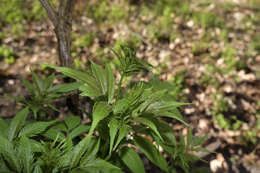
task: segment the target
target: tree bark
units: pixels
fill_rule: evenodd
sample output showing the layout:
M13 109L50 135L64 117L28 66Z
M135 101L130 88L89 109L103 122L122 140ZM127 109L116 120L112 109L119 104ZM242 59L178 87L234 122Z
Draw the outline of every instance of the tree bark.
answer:
M66 67L72 67L73 61L71 55L70 46L71 48L71 41L72 19L72 13L75 6L76 0L60 0L59 3L58 11L55 11L53 7L51 5L48 0L39 0L42 5L45 9L49 18L54 26L54 29L56 36L58 44L58 53L59 57L60 65ZM77 94L73 95L67 99L67 105L71 111L75 114L81 115L81 111L78 109L78 105L79 99ZM71 79L67 78L64 79L65 83L71 82Z

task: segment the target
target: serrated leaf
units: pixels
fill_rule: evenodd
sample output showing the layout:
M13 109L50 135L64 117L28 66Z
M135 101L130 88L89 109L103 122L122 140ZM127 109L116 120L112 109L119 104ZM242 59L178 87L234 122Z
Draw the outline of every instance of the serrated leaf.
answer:
M47 64L43 64L47 67L53 68L67 76L80 81L85 83L92 87L96 87L97 84L94 78L94 77L89 74L85 72L83 72L69 68L65 67L60 67L52 65Z
M3 156L3 158L7 161L9 166L11 169L16 171L17 172L21 172L21 168L22 169L18 159L16 156L16 152L15 151L12 143L7 139L1 136L0 137L0 152Z
M120 151L119 155L120 157L123 161L125 165L127 165L128 168L134 173L145 173L145 170L144 165L140 157L134 149L127 147L123 147Z
M23 136L30 137L35 136L43 132L50 126L56 123L58 121L56 120L52 120L54 121L44 122L36 122L28 124L20 131L19 136L19 137Z
M89 131L90 127L91 126L83 125L79 125L79 126L72 130L69 134L71 138L71 139L75 139L74 138L79 136L80 135Z
M97 97L101 95L102 95L102 94L101 90L97 87L96 86L94 87L90 86L86 84L82 85L79 87L80 92L81 91L83 92L79 95L83 96L87 96L92 97L92 96Z
M32 169L33 169L32 164L33 166L33 154L30 142L28 138L24 136L22 136L19 142L20 143L19 146L19 151L21 159L21 161L23 165L24 169L23 167L23 172L27 173L31 173Z
M176 111L178 106L186 105L190 103L184 103L172 101L168 102L164 101L157 101L159 102L155 102L149 105L147 109L148 112L157 113L171 111ZM160 90L163 91L165 90Z
M160 134L158 130L157 129L156 125L150 120L148 118L138 117L134 119L136 120L134 121L136 121L147 126L153 130L160 138L161 139L163 139Z
M68 116L67 118L66 116L65 123L69 131L76 127L78 124L79 126L79 124L81 120L79 116Z
M154 93L150 93L152 94L148 96L150 97L145 98L141 98L144 99L144 102L140 105L139 110L140 108L140 112L142 112L146 109L153 103L158 100L162 97L163 97L166 92L166 90L160 90Z
M48 92L63 93L69 92L75 90L79 88L82 84L81 82L72 82L74 83L62 84L56 85L48 89Z
M106 68L106 77L107 85L108 99L108 103L111 103L112 100L114 95L115 89L115 78L111 68L110 65L107 65Z
M146 155L148 159L163 170L167 172L168 172L168 165L162 154L156 148L149 140L143 137L139 136L135 136L134 138L134 142L137 147Z
M14 118L13 118L9 127L8 139L11 141L16 137L19 131L22 127L24 124L26 118L29 112L29 111L28 107L26 107L16 114Z
M102 94L106 94L107 88L106 83L106 79L104 73L104 72L101 66L98 65L91 61L91 69L94 76L98 82L98 83L102 90Z
M159 116L169 117L177 120L183 123L184 125L189 126L183 119L183 118L178 115L177 113L167 112L162 112L162 114L161 112Z
M92 161L87 163L88 164L84 165L85 166L80 168L86 171L92 172L93 170L97 170L101 171L105 173L111 173L109 172L118 173L124 173L120 170L121 169L104 160L98 158L98 159Z
M115 138L117 134L119 126L119 122L115 119L114 118L110 120L108 125L109 129L110 141L109 156L111 154L115 140Z

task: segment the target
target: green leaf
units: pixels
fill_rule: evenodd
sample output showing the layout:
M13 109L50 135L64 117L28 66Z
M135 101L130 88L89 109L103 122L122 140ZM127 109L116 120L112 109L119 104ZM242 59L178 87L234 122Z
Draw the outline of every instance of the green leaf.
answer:
M40 166L38 165L36 165L33 171L33 173L43 173L43 172Z
M192 144L192 146L196 146L200 145L206 140L207 136L208 135L205 135L201 137L195 137L195 139L193 139Z
M39 152L44 152L44 146L39 142L33 139L29 139L29 142L31 146L32 150L32 152L36 152L41 153Z
M114 114L116 114L124 112L129 108L131 103L130 102L128 98L122 98L124 99L117 100L115 104L113 104L113 110Z
M187 139L186 137L187 142L187 146L189 146L192 142L193 139L192 130L188 130Z
M107 103L103 102L98 102L94 105L93 110L93 118L91 126L87 137L85 138L78 144L73 153L73 155L71 163L72 163L71 165L72 167L76 166L82 156L86 150L88 145L89 145L91 139L92 133L93 135L94 130L99 122L107 116L108 116L111 111L111 109L109 105Z
M98 124L101 120L108 116L111 111L111 108L107 103L103 102L96 102L93 108L93 117L90 130L89 129L88 137L87 135L88 140L87 145L89 141L94 131L94 130Z
M79 162L82 157L87 150L89 146L90 142L91 144L90 138L85 137L85 138L80 141L74 148L71 155L69 156L71 157L70 160L70 168L72 168L79 164Z
M54 127L54 128L59 130L63 132L68 132L67 126L66 126L64 122L59 122L61 123L57 123Z
M134 138L134 142L137 147L146 155L148 159L163 170L167 172L168 172L168 165L162 154L156 148L149 140L143 137L139 136L135 136Z
M0 137L0 152L3 156L3 158L7 161L9 166L11 169L16 171L17 172L21 172L21 166L17 157L16 158L16 153L14 149L13 145L10 141L5 138L1 136Z
M163 138L166 143L176 146L177 144L177 142L175 136L174 136L172 127L170 127L168 123L167 123L162 120L156 120L158 121L153 121L156 125L159 132Z
M48 89L48 92L63 93L69 92L75 90L79 88L82 84L81 82L72 82L74 83L62 84L56 85L51 88Z
M109 155L111 154L113 147L116 135L118 131L119 126L119 122L115 119L114 118L110 120L108 125L109 129L110 139L110 144Z
M34 88L34 87L28 80L22 79L23 84L26 88L31 96L35 95L35 92L36 88Z
M45 131L42 135L51 139L54 140L57 138L57 141L61 142L62 141L66 138L64 134L57 130L53 128L48 129L46 132Z
M123 161L125 165L127 165L128 168L134 173L145 173L145 169L143 163L141 159L135 150L131 148L127 147L123 147L120 151L119 155L120 157Z
M91 125L91 129L93 129L94 131L94 129L97 125L99 121L100 121L106 117L108 116L111 111L111 108L107 103L103 102L99 102L95 103L95 104L93 108L93 120Z
M97 171L97 170L101 171L105 173L111 173L109 172L118 173L124 173L120 170L121 169L104 160L98 158L98 159L92 161L87 163L88 164L84 165L85 166L80 168L82 169L89 172Z
M19 142L20 142L19 148L20 158L21 156L21 161L24 167L24 172L27 173L31 173L31 172L33 168L32 165L33 167L33 160L34 162L33 154L30 142L28 138L24 136L22 136Z
M79 136L80 135L89 131L90 127L91 126L83 125L79 125L79 126L72 130L69 134L71 138L71 139L75 139L74 138Z
M66 116L65 123L69 131L76 127L78 125L79 125L81 120L79 116L68 116L67 118Z
M106 94L107 88L106 83L106 79L104 73L104 72L101 66L98 65L91 61L91 69L94 76L98 82L100 87L101 87L102 91L102 94Z
M101 90L97 87L93 87L86 84L82 85L79 87L80 92L81 91L83 92L79 95L83 96L87 96L92 97L92 96L97 97L101 95L102 95L102 94Z
M163 116L172 118L177 120L183 123L184 125L189 126L183 119L179 113L178 112L172 113L174 112L163 112L162 114L161 112L159 116Z
M65 75L77 80L78 80L87 84L92 87L96 87L97 85L96 81L95 81L94 77L89 74L85 72L83 72L69 68L65 67L60 67L52 65L47 64L43 64L47 67L53 68L59 71Z
M134 119L136 120L134 121L136 121L147 126L153 130L161 139L163 139L160 134L158 130L157 129L156 125L150 120L148 118L138 117Z
M119 129L119 134L117 140L113 149L116 149L119 144L124 137L130 132L130 127L128 125L124 124L122 124Z
M158 100L162 98L166 92L166 90L160 90L158 91L153 93L149 93L151 94L147 97L149 98L141 98L145 100L144 101L140 106L139 108L141 113L142 112L149 106L150 108L151 106L151 104ZM156 109L160 110L157 108L156 108Z
M50 88L54 80L55 75L54 74L53 72L51 75L44 79L43 83L44 85L44 90L46 90Z
M35 74L37 73L31 72L33 79L36 85L40 92L44 90L44 84L42 80L41 82L41 79Z
M82 159L80 165L84 165L88 162L93 160L96 159L98 151L99 151L100 143L100 138L97 140L91 140L90 144L89 145L86 153Z
M35 136L43 132L50 126L56 123L58 121L56 120L52 120L54 121L44 122L36 122L28 124L20 131L19 136L19 137L23 136L30 137Z
M6 134L5 135L6 129L8 129L8 125L0 116L0 135L5 136Z
M110 65L107 65L106 68L106 79L107 83L108 99L108 103L111 103L112 100L114 95L115 89L115 78L111 68Z
M25 108L16 114L16 116L12 119L9 129L8 139L11 141L16 137L19 131L22 127L24 124L26 118L29 112L29 110L27 106L26 108Z
M148 112L157 113L163 112L170 111L176 112L177 108L178 107L180 106L190 104L188 103L183 103L172 101L168 102L164 101L160 101L149 105L147 109ZM165 90L160 90L163 91Z

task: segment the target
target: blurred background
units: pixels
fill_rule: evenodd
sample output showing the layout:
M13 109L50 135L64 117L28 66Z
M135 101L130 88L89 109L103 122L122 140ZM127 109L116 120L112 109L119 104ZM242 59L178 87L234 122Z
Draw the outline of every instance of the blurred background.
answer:
M72 49L72 55L74 59L74 67L78 69L86 69L90 60L96 61L101 64L108 63L115 64L117 61L111 53L110 48L117 49L120 44L127 44L136 50L136 56L149 62L155 67L153 72L158 75L158 79L166 82L161 86L169 89L172 97L179 101L193 103L181 109L184 118L189 124L195 135L200 136L208 134L208 138L203 146L216 152L211 154L204 155L205 163L196 163L194 167L202 165L209 168L211 172L227 172L256 173L260 172L260 42L260 0L254 0L120 0L77 0L76 8L73 15ZM22 106L11 100L2 99L2 96L26 96L26 92L20 81L21 77L30 79L30 70L45 74L39 63L46 63L58 64L56 48L56 39L53 31L53 27L39 1L35 0L1 0L0 9L0 116L5 117L14 115ZM188 128L174 121L171 125L178 136L178 133L187 134ZM51 0L52 5L56 5L57 1ZM146 80L146 76L141 76Z

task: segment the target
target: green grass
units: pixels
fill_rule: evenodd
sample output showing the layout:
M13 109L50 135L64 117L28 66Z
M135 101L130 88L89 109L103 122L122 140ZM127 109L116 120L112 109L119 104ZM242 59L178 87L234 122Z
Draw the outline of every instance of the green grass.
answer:
M194 12L193 15L193 20L197 23L202 27L206 29L207 29L215 27L223 27L224 25L224 21L220 18L222 17L219 17L212 12L202 11L198 12Z

